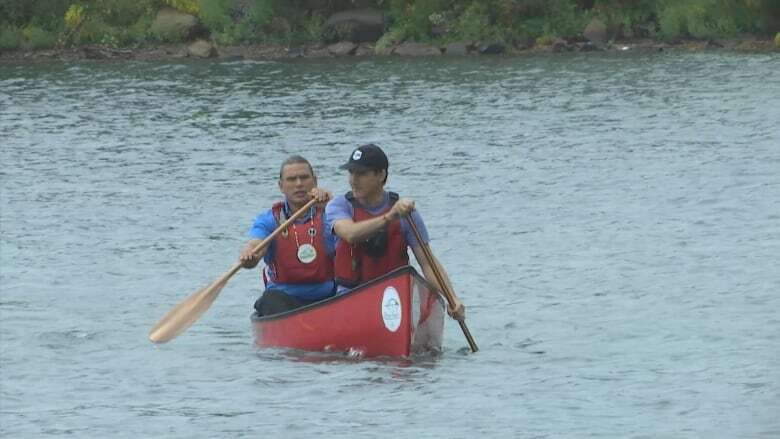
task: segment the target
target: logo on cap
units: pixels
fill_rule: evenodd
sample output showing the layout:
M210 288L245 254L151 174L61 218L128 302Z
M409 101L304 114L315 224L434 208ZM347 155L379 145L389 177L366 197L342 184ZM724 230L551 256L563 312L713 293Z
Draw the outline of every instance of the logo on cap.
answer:
M358 150L356 150L353 152L352 159L357 161L358 160L362 157L362 151Z

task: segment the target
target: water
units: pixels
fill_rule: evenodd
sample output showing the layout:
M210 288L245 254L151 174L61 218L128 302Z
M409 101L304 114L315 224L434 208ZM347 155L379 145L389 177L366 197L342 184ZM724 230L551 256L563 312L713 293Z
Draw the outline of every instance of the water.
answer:
M0 277L0 434L7 437L254 437L278 434L284 437L413 437L780 438L780 276L777 264L780 249L780 58L777 54L681 53L644 55L562 55L509 58L325 60L180 64L91 62L0 65L1 217ZM238 272L198 324L169 344L154 347L146 338L152 324L175 304L232 266L254 215L277 199L276 174L286 155L301 152L317 166L321 186L344 192L347 178L337 169L356 145L371 141L384 146L391 159L389 187L416 200L431 232L434 249L468 308L468 325L482 351L472 356L456 323L447 321L443 354L411 361L365 360L252 348L249 313L259 289L257 272Z

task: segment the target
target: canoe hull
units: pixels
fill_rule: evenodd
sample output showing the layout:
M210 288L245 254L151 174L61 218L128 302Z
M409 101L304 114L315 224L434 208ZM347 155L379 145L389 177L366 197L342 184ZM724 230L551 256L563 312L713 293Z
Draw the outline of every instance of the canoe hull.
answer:
M411 266L401 268L341 295L288 312L266 317L252 316L255 347L284 347L310 351L343 352L349 351L356 352L365 357L389 356L394 357L407 357L414 353L441 350L445 308L443 300Z

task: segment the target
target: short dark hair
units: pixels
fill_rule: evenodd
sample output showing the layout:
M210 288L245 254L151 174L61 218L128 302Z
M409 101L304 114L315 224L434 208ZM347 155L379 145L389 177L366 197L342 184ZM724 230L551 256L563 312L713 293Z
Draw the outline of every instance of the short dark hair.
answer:
M385 175L383 179L382 183L385 184L387 183L387 179L388 179L389 172L387 168L383 169L385 171ZM375 170L375 173L383 171L381 170Z
M283 172L285 166L295 164L306 164L308 167L313 177L315 176L312 165L311 166L310 162L303 157L299 155L291 155L282 163L279 172L279 178L281 181Z

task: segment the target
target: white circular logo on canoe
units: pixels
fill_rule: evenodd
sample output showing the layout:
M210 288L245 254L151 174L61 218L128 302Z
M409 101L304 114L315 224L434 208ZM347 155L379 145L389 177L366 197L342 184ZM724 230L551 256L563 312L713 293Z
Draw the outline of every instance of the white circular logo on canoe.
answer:
M401 323L401 304L399 295L395 287L389 286L384 291L382 302L382 307L381 311L384 324L389 331L393 332L397 331Z

